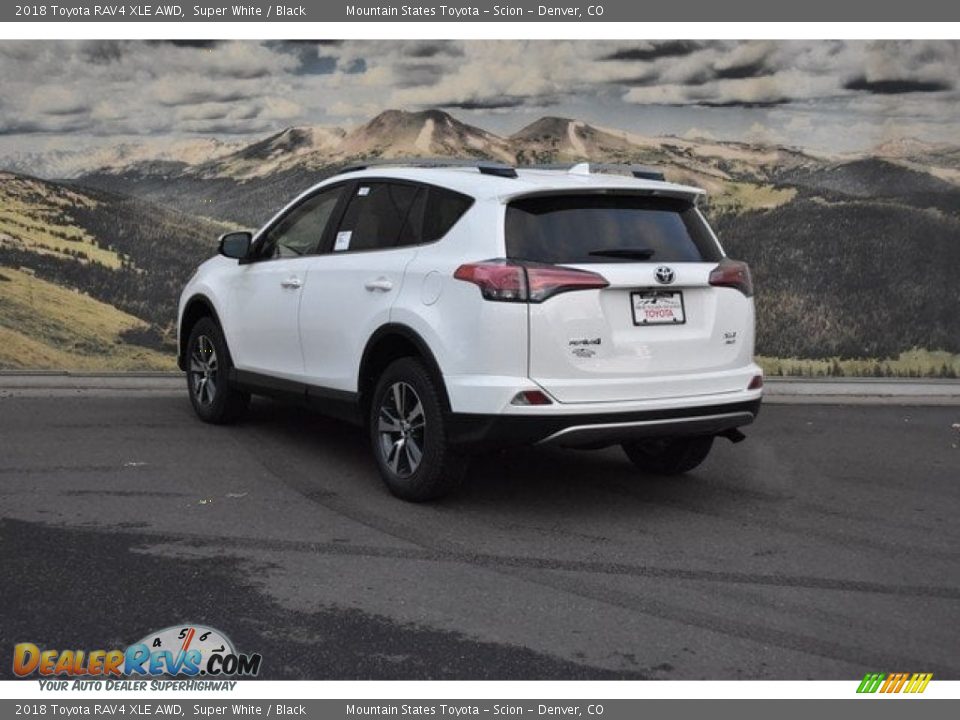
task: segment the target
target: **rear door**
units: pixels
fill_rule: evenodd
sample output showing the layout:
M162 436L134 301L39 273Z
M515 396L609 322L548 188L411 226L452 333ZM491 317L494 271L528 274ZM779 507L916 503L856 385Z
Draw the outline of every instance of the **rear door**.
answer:
M685 396L742 390L742 374L731 371L751 362L753 317L752 302L735 289L711 287L709 277L723 253L692 200L635 194L565 194L523 198L509 203L505 224L507 255L511 258L578 268L598 273L610 283L605 289L562 293L529 307L530 335L529 376L563 403L625 401Z
M324 252L308 260L308 280L304 290L300 312L300 331L306 375L311 384L336 390L355 391L360 358L367 340L378 327L389 322L390 310L400 292L406 267L418 251L414 243L407 241L410 233L408 218L422 188L417 184L384 180L360 180L351 185L347 205Z

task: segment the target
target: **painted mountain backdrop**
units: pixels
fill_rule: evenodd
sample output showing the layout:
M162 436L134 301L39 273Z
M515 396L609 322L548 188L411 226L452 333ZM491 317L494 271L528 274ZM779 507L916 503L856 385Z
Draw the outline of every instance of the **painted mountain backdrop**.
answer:
M176 295L195 265L214 251L216 235L231 227L256 227L292 197L353 159L421 156L489 159L518 164L581 161L641 163L661 167L669 179L702 186L710 193L708 212L729 254L751 263L757 287L759 350L769 371L880 374L928 374L956 377L960 361L960 147L904 139L885 143L866 152L825 154L782 145L667 136L648 137L567 118L543 117L507 137L467 124L440 110L413 112L389 110L356 127L291 127L253 142L194 140L46 153L14 153L0 159L0 367L169 367Z

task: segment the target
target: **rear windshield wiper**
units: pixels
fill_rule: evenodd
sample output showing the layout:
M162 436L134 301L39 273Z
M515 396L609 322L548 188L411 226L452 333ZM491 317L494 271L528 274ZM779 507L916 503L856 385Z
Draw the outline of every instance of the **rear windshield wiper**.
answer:
M592 256L637 259L648 259L656 253L653 249L645 248L613 248L609 249L603 249L591 251L588 254Z

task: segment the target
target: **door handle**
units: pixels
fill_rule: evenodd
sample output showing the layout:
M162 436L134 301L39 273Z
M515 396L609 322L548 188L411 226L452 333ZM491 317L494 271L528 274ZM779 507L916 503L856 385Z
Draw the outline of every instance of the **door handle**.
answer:
M385 277L382 276L374 280L368 280L364 286L367 291L379 291L386 292L390 291L393 287L392 281Z
M281 282L281 287L285 288L294 289L299 289L302 285L302 281L297 277L293 276L286 279Z

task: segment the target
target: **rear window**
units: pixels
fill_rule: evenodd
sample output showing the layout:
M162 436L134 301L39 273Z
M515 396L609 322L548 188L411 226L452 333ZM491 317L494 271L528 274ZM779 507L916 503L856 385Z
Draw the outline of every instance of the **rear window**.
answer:
M556 195L519 199L508 206L506 218L506 250L509 258L559 264L634 262L711 262L719 260L722 256L705 222L689 200L630 195Z

